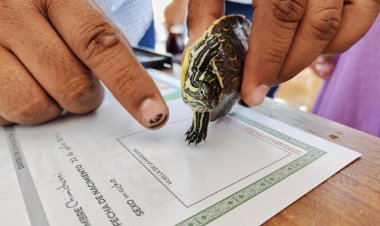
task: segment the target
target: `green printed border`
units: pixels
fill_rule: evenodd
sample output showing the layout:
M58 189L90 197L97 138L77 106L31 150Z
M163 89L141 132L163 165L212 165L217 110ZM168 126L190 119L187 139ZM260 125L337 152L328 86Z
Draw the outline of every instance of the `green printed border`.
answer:
M172 88L176 90L172 93L163 96L165 101L169 101L178 99L182 98L181 91L178 87L170 83L159 78L157 77L159 76L152 76L155 81L159 83L163 83Z
M325 154L326 152L298 140L250 119L237 113L229 113L230 116L263 131L283 140L309 152L283 167L257 181L235 193L209 207L202 211L179 223L176 225L186 226L205 225L220 217L235 208L256 196L301 169Z
M218 202L202 211L179 223L177 225L186 226L205 225L220 217L266 190L278 183L322 156L326 154L326 152L275 130L237 113L229 113L230 116L278 138L284 141L292 144L309 152L279 169L235 193ZM158 82L164 83L170 87L179 90L164 96L165 101L173 100L181 98L181 91L178 87L155 76L152 77Z

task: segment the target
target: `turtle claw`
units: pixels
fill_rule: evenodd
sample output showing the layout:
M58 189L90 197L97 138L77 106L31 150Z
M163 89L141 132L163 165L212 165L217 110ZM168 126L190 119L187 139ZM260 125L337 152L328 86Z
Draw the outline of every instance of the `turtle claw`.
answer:
M210 113L206 112L198 113L200 112L195 112L195 116L193 120L193 123L191 127L186 133L185 135L186 137L185 141L187 141L189 145L193 143L193 144L198 145L196 144L203 142L201 141L206 141L207 134L207 130L208 126Z
M193 143L195 146L203 141L206 141L207 131L207 130L196 131L191 128L186 134L186 140L184 141L187 141L189 145Z

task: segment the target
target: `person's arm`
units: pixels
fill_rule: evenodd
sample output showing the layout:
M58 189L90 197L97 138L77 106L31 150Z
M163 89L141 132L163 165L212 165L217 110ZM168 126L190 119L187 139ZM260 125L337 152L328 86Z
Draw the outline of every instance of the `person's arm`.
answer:
M324 1L316 0L254 0L255 14L251 30L249 47L244 69L244 77L241 91L243 100L250 106L261 104L272 85L287 81L313 62L321 53L339 53L346 50L364 36L379 14L380 6L380 0L347 0L343 1L329 0ZM205 24L211 24L211 20L221 16L223 1L216 0L206 4L201 0L190 0L189 6L189 40L194 41L205 30Z
M187 23L189 35L189 39L188 46L189 46L198 38L199 38L209 25L215 20L222 16L223 16L225 9L224 0L210 0L206 1L198 0L190 0L189 3L188 14L187 19Z
M135 57L125 37L91 0L44 0L38 1L22 0L18 1L6 0L0 0L0 125L12 123L31 125L43 123L58 117L63 110L77 114L81 114L93 111L101 104L103 97L103 91L98 79L104 83L123 106L137 121L147 128L158 128L166 122L168 114L168 109L158 89L149 75Z
M183 24L186 18L188 6L188 0L173 0L165 9L164 14L166 26L168 31L174 26L179 24Z

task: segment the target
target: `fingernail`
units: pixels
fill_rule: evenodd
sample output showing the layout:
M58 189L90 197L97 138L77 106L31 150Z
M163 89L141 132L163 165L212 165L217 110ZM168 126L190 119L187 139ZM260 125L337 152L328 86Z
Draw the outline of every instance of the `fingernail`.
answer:
M154 99L150 98L146 99L140 104L139 111L142 116L146 126L152 129L157 128L163 125L167 120L168 115L167 114L164 109L165 109L162 102Z
M318 64L320 63L316 64L316 70L321 74L326 74L330 68L329 69L329 65L325 64Z
M270 89L270 87L266 85L261 85L257 87L253 90L253 91L251 96L253 104L253 105L257 105L261 104L264 100Z

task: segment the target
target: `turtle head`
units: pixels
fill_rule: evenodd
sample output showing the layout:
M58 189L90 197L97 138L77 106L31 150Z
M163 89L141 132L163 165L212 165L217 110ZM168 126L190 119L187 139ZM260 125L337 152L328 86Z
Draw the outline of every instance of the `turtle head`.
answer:
M191 82L191 79L186 79L184 87L182 94L184 102L190 106L194 111L203 112L209 112L214 110L218 104L219 100L219 89L213 84L206 81L200 80L196 82Z

